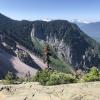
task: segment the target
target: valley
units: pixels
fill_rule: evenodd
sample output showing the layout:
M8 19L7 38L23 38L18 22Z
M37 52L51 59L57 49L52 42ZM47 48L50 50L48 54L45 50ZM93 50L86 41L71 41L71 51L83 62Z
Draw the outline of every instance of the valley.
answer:
M47 66L45 62L44 64L45 59L45 55L44 48L48 45L50 46L50 50L51 54L50 59L50 66L55 70L66 73L72 73L76 70L80 69L84 71L88 71L91 67L95 66L98 68L100 68L100 44L98 43L93 39L87 35L82 31L80 29L76 24L68 22L69 21L63 20L54 20L49 22L43 21L25 21L27 20L20 21L14 20L7 17L1 14L0 15L0 30L1 44L0 42L1 47L1 51L2 51L6 53L5 56L9 54L10 58L9 60L8 58L5 64L2 63L1 66L7 66L4 68L5 67L1 67L3 71L5 70L3 69L9 68L6 70L10 71L15 70L16 73L20 73L20 71L18 70L19 68L24 66L26 68L21 68L23 72L21 72L22 73L26 72L27 74L28 68L31 69L29 68L33 69L29 72L33 73L36 73L37 70L39 70L47 68ZM0 62L4 61L2 52L1 53L1 57ZM6 63L10 63L10 66L13 66L8 68L7 64ZM6 74L7 72L0 72ZM27 69L27 70L23 70L26 69Z

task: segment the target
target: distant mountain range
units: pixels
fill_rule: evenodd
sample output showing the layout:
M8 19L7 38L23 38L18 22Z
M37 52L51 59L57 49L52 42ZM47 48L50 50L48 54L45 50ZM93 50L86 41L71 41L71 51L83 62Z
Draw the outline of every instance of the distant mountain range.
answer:
M78 21L74 21L74 23L76 23L80 28L82 30L87 34L99 42L100 42L100 22L98 22L86 23Z

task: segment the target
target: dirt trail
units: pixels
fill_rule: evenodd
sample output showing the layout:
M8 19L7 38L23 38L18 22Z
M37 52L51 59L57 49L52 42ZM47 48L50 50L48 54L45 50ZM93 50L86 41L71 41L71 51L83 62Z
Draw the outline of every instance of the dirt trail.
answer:
M100 82L96 82L84 83L68 84L63 85L51 86L42 86L38 84L40 83L35 82L31 82L29 83L25 83L18 85L8 85L7 88L10 88L10 91L5 90L7 89L2 90L2 92L0 96L0 98L3 97L1 98L5 97L5 99L0 99L1 100L100 100ZM1 85L0 88L2 87L6 87L3 85Z

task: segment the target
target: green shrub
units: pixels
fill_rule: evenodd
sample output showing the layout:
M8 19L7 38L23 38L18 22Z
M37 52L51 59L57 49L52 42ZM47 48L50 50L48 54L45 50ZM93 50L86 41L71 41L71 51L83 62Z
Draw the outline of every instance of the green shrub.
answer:
M49 82L51 72L50 72L47 70L43 71L39 71L35 77L35 81L37 81L41 83L43 85L45 85L48 80Z
M36 76L35 77L35 81L37 81L41 83L43 85L54 85L63 84L76 82L74 81L76 80L75 77L70 74L66 74L61 72L55 72L57 71L51 72L46 70L44 71L38 72Z
M50 76L50 78L48 82L47 81L47 85L57 85L62 84L71 83L75 82L75 76L74 78L71 74L67 74L60 72L53 72Z
M90 73L85 74L83 78L83 80L87 82L94 81L100 81L100 72L96 67L92 67L89 72Z
M6 84L14 84L14 77L13 73L8 71L8 72L5 76L5 80Z

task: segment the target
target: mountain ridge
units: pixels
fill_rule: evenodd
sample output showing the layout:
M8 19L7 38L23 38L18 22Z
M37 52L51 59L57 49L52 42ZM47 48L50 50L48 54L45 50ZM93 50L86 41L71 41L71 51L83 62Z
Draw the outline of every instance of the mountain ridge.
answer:
M50 45L52 54L51 59L51 66L60 71L62 71L66 72L72 67L76 68L74 69L79 69L86 70L93 66L99 67L100 63L100 44L88 36L82 31L78 27L76 24L68 22L69 21L63 20L55 20L47 22L45 21L25 21L27 20L21 21L16 21L8 18L4 16L3 16L1 17L0 16L0 30L1 35L6 39L2 40L7 44L11 51L14 52L16 51L16 41L17 42L32 52L36 54L35 55L42 58L43 60L44 52L44 48L46 44L48 44ZM61 62L61 64L60 66L56 63ZM5 17L6 18L1 18L3 17ZM27 52L26 55L28 56ZM1 20L1 19L5 19L3 20ZM15 50L12 50L14 49L15 47ZM27 62L26 62L27 64L29 63ZM71 67L68 66L72 65L71 66ZM12 48L13 46L13 49Z

